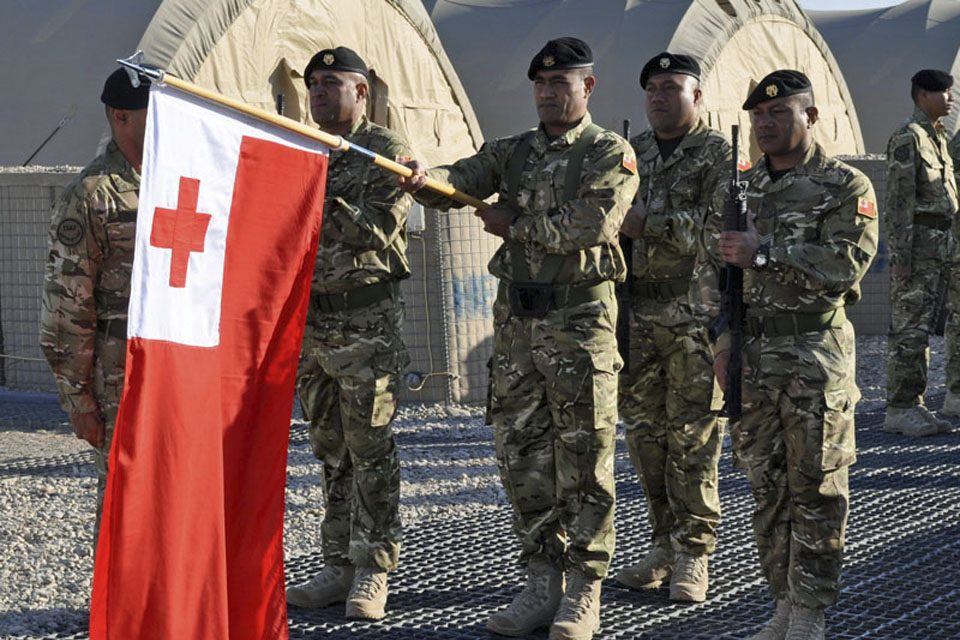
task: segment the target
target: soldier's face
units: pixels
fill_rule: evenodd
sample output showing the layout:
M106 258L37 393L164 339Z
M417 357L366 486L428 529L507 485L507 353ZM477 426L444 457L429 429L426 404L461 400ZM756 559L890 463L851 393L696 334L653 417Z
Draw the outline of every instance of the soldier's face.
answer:
M812 142L812 127L819 117L816 107L810 106L807 96L795 95L763 102L751 110L751 121L758 144L762 152L773 158L791 155L799 150L806 151Z
M350 72L314 70L309 76L308 86L312 119L324 130L333 133L344 133L363 112L365 105L364 101L367 90L367 85L362 75Z
M536 108L540 119L548 133L554 134L554 129L565 131L580 121L586 113L588 100L595 85L595 79L589 70L581 69L551 71L547 70L538 72L534 79L534 89Z
M948 89L944 91L933 91L921 90L918 96L918 105L930 118L935 119L947 116L952 109L954 100L952 91Z
M701 95L698 81L688 74L657 74L648 79L646 87L646 110L649 122L655 133L662 137L674 137L674 134L681 135L696 123Z

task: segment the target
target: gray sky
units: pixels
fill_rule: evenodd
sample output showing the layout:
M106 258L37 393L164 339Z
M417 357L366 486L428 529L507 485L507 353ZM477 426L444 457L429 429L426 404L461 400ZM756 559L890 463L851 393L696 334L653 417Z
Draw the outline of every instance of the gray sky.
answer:
M899 0L799 0L799 4L806 10L841 10L864 9L894 6L901 3Z

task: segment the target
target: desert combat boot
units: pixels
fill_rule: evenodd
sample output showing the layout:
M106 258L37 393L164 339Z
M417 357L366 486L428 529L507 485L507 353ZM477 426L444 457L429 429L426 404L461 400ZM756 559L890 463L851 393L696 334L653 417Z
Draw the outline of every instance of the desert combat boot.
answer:
M825 640L825 626L824 613L822 609L814 609L793 605L790 612L789 626L784 640Z
M949 421L939 419L923 405L915 405L911 407L892 407L888 406L883 427L884 431L908 436L919 437L933 435L950 431L951 425Z
M308 582L299 586L288 588L286 594L287 603L304 608L318 608L345 601L350 591L354 576L354 567L350 566L328 565Z
M534 560L527 566L527 579L524 589L516 596L507 609L494 614L487 622L487 628L496 634L513 637L525 637L538 628L550 625L558 609L564 590L564 577L561 570L542 560Z
M789 601L785 599L776 600L776 611L774 615L762 629L756 634L750 637L748 640L784 640L789 626L789 621L791 609L791 605Z
M661 547L654 547L639 563L622 569L615 577L616 581L630 588L638 590L659 588L663 582L669 579L672 575L674 562L674 550Z
M960 418L960 394L955 394L952 392L948 391L945 398L943 405L939 414L947 417Z
M563 597L549 633L549 640L591 640L594 634L599 628L599 622L601 579L585 576L575 571L571 571Z
M671 601L690 602L703 602L706 598L706 594L708 586L708 556L704 554L690 554L683 552L677 552L675 568L670 585L670 597Z
M387 573L379 568L356 568L355 576L346 601L345 614L348 619L380 620L385 617L385 607L388 593L387 582Z

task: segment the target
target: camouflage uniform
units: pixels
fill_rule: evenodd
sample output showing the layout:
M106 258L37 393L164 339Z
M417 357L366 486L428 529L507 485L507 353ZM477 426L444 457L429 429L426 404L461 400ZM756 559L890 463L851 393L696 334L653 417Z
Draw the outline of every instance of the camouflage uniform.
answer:
M700 556L714 551L720 515L717 471L723 431L718 422L712 356L702 311L696 313L689 292L703 222L715 192L729 172L730 145L721 134L699 123L689 131L667 160L662 160L654 132L649 130L630 140L638 156L639 194L648 210L643 238L634 241L630 372L621 378L620 407L625 423L628 450L647 497L653 545Z
M559 303L542 318L520 317L512 312L505 292L514 278L513 258L506 242L491 259L489 271L501 281L501 290L495 303L490 412L501 479L514 508L514 528L522 543L520 562L543 561L557 568L574 568L589 578L605 577L614 547L614 442L617 417L617 374L623 363L616 350L615 330L617 311L612 282L624 279L626 265L618 244L618 231L637 187L631 147L617 135L606 130L586 149L575 199L564 201L565 172L574 144L592 120L588 113L579 125L551 141L542 129L486 143L476 155L429 171L429 175L481 199L498 192L502 202L507 198L507 164L522 140L530 138L530 152L520 178L516 206L520 214L511 227L510 240L518 242L533 278L539 273L548 254L563 254L563 263L553 281L559 297L596 284L604 292L593 300L571 304ZM442 208L460 206L441 196L422 190L415 197L428 206Z
M112 140L103 154L95 159L64 191L54 206L49 237L49 252L43 283L40 344L57 382L60 405L68 413L98 413L105 423L105 445L95 449L95 464L98 476L97 511L94 541L98 532L106 481L109 450L124 379L126 325L133 257L140 176L131 166Z
M945 343L946 359L945 367L947 390L951 396L960 398L960 255L955 251L951 261L947 302L948 313L945 331ZM948 144L948 155L953 164L955 183L960 193L960 131L958 131ZM954 247L960 246L960 225L955 216L952 231L954 243Z
M395 178L359 154L332 151L329 165L323 219L297 384L301 404L310 424L310 438L315 456L323 462L323 487L326 504L322 526L323 555L327 565L346 565L393 570L397 566L401 537L399 513L400 470L392 426L401 371L410 362L401 334L403 311L398 282L411 274L406 257L406 219L412 200L397 189ZM406 144L398 135L361 117L344 138L389 158L411 155Z
M748 308L744 337L743 415L730 429L736 464L746 472L756 504L753 522L762 570L776 599L818 610L837 600L849 499L848 466L856 461L854 411L860 396L855 380L855 337L852 325L844 318L843 307L860 299L859 283L876 253L878 237L874 189L867 178L857 170L825 155L819 144L814 144L799 164L775 182L770 178L765 157L746 173L748 211L753 215L761 242L769 247L769 265L762 270L744 269L744 301ZM723 195L721 190L705 229L706 257L718 268L720 259L715 247L722 223ZM703 273L703 298L716 298L713 268ZM729 349L729 334L722 334L716 350Z
M957 209L957 189L942 125L934 124L923 111L916 109L912 117L890 137L887 149L887 176L885 222L892 266L910 266L912 275L905 280L890 276L891 326L888 340L887 399L890 407L910 407L922 403L927 384L928 337L935 332L948 285L950 261L954 253L955 242L950 228ZM960 329L957 314L951 314L951 333Z

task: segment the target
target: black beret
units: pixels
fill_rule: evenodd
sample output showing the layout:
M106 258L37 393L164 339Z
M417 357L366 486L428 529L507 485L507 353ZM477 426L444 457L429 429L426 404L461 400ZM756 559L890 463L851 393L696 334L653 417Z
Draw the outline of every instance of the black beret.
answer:
M324 49L315 54L308 63L304 72L304 80L309 86L309 79L312 72L318 68L333 71L343 71L357 73L369 79L369 74L367 66L361 57L355 51L343 46L330 49Z
M951 74L943 71L931 69L924 69L917 72L911 79L912 84L922 89L930 91L946 91L952 87L954 80Z
M592 51L584 41L571 37L562 37L548 42L533 58L528 69L528 79L533 80L538 71L545 70L563 70L589 67L593 65Z
M808 77L800 71L786 69L772 72L763 78L750 94L742 107L745 110L749 110L762 103L773 99L812 92L812 86Z
M686 74L699 80L701 71L698 61L691 56L682 54L672 54L668 52L663 52L653 57L644 65L640 77L640 86L645 89L647 81L650 77L665 73Z
M125 69L121 68L110 74L105 82L100 98L104 104L116 109L136 110L148 108L149 96L150 80L140 76L140 87L133 88L128 73Z

